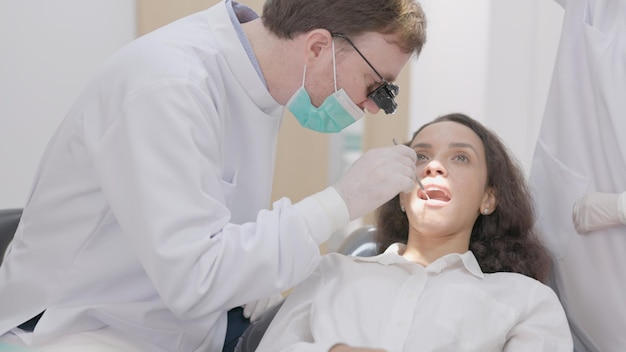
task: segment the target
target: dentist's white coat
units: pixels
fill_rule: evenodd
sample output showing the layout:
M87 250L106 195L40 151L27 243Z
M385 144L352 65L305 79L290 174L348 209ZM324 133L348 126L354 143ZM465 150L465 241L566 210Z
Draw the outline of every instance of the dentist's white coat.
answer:
M539 209L540 225L547 241L557 260L556 274L557 288L570 319L603 352L623 351L626 346L626 227L619 227L583 236L576 234L572 221L572 207L575 200L587 192L623 192L626 188L626 0L561 0L565 13L560 43L549 96L531 171L530 183L534 190Z
M269 208L276 142L283 109L269 93L246 52L229 18L229 1L175 22L129 44L114 56L89 85L69 113L46 150L14 240L0 269L0 335L7 337L14 328L45 309L45 313L33 333L19 335L25 343L43 347L60 336L80 332L128 351L221 351L226 333L226 310L274 294L291 287L311 273L319 261L319 244L328 238L335 224L326 211L337 214L334 204L343 210L347 224L347 209L338 194L326 191L293 205L286 198L275 203L272 212ZM327 199L326 209L318 202Z

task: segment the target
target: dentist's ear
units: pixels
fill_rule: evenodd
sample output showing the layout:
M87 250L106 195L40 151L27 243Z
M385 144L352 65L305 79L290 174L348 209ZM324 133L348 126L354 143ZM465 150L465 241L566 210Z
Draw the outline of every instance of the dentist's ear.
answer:
M322 29L314 29L307 33L306 34L305 45L306 45L305 49L307 54L307 65L312 66L314 61L319 58L323 49L330 49L333 43L333 39L331 34L328 30Z

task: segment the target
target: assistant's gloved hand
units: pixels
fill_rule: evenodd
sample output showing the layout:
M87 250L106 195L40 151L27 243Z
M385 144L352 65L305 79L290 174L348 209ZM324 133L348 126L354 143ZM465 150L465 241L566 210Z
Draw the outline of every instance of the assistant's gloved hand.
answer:
M366 152L351 166L343 177L333 186L341 196L346 204L349 214L350 220L356 219L375 209L401 192L409 192L414 189L416 176L416 152L404 145L395 145L389 147L375 148Z
M622 193L606 193L590 192L581 197L574 203L572 216L574 225L576 230L579 234L584 234L589 232L626 224L626 192Z
M252 302L245 305L244 306L243 314L245 318L249 318L251 322L258 320L263 313L276 304L277 304L283 300L283 296L280 294L275 295Z

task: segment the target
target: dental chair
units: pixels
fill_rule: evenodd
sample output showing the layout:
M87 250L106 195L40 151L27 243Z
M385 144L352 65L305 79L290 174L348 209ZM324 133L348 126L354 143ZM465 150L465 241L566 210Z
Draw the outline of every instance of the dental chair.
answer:
M0 264L4 257L4 255L9 244L13 238L19 222L22 213L22 209L17 208L15 209L4 209L0 210Z
M337 251L338 252L347 255L363 257L368 257L378 255L377 246L374 238L376 231L376 226L370 225L355 229L344 241Z

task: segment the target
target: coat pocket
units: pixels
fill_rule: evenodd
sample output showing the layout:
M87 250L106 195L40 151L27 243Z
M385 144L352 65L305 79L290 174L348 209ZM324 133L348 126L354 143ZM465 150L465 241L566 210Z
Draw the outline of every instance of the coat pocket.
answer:
M557 259L563 259L570 243L571 238L576 235L572 217L573 204L588 189L590 182L588 178L569 168L552 155L540 140L537 144L532 167L533 170L540 170L542 177L536 177L533 184L535 201L537 205L538 222L542 238L548 247Z

